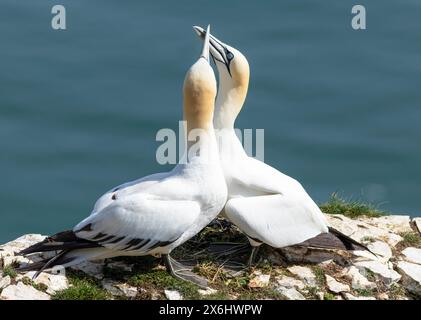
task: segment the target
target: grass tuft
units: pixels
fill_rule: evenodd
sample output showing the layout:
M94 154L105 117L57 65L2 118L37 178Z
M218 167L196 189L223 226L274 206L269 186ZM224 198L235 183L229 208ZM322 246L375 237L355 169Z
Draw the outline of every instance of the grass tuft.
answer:
M71 286L69 288L56 292L52 297L53 300L105 300L111 298L107 291L101 288L99 282L95 279L89 277L82 273L73 271L71 272L67 272L67 276L69 280Z
M350 218L356 218L361 216L370 217L380 217L386 214L386 213L377 209L374 205L365 203L359 201L351 200L348 201L340 197L334 192L328 202L320 205L320 209L325 213L330 214L341 214Z
M9 278L15 279L17 277L17 273L15 269L11 266L10 265L5 267L4 267L3 271L3 275L4 277L9 276L11 277Z

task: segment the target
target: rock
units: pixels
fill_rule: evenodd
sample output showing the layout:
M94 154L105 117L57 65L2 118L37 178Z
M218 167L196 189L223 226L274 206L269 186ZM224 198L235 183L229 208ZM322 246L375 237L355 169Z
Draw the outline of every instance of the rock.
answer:
M364 222L365 222L374 226L388 230L395 233L413 232L410 223L410 217L405 215L384 215L386 216L371 218L364 218ZM361 218L358 220L362 220Z
M4 277L0 276L0 289L2 289L10 285L11 284L11 280L10 276L8 276Z
M305 285L303 282L297 279L290 277L286 276L282 276L279 278L277 278L277 282L279 285L279 286L287 288L293 288L304 289Z
M400 261L397 266L398 270L402 273L402 283L405 288L410 292L421 298L421 265L416 264L403 261Z
M1 300L50 300L50 296L45 293L40 291L29 285L26 285L20 282L16 285L11 285L2 290L0 297Z
M376 300L376 298L374 297L369 297L361 296L357 297L349 293L344 293L344 296L346 300Z
M317 292L316 295L319 300L324 300L324 292L320 291L321 292Z
M402 251L402 253L405 257L403 258L409 262L415 263L417 264L421 264L421 249L417 248L409 247Z
M326 284L328 288L331 292L336 293L346 292L350 291L350 289L349 285L345 284L342 283L337 281L332 277L328 275L325 275L326 280Z
M17 277L17 281L24 278L27 278L31 280L36 284L40 284L45 286L47 288L46 293L53 294L58 291L66 289L70 286L65 275L60 274L56 275L57 274L51 274L44 272L40 273L37 278L33 279L34 275L35 275L36 271L31 271L22 276Z
M87 274L100 280L104 278L103 271L104 264L100 261L96 262L92 261L86 261L79 264L73 266L70 268L81 271Z
M103 279L102 284L103 288L115 296L124 296L130 298L134 298L136 297L138 293L138 289L137 288L124 283L121 283L107 279Z
M200 295L206 296L209 295L216 294L218 291L209 287L205 289L199 289L198 292Z
M387 229L379 227L368 223L361 219L355 220L349 218L342 215L332 215L328 214L330 215L325 215L327 219L330 226L334 228L357 241L361 242L365 238L372 238L384 241L393 247L402 240L402 237L394 233Z
M121 261L114 261L107 264L107 267L113 269L118 269L123 271L130 272L133 270L133 264L129 265Z
M28 264L32 261L22 256L4 256L3 259L3 267L10 266L16 264L20 266Z
M380 259L386 262L389 261L392 256L392 251L389 245L386 243L382 241L376 241L367 245L368 249L374 253L375 254L385 259L383 260L384 259Z
M366 270L368 270L375 274L375 275L381 279L384 284L389 285L398 281L401 279L401 275L395 271L384 264L380 262L376 261L359 261L354 264L357 268L359 268L362 273L367 273Z
M177 291L173 290L164 290L165 295L168 300L182 300L183 298L181 294Z
M372 289L376 288L376 284L372 282L370 282L367 278L362 275L356 267L352 266L351 267L346 270L345 269L344 275L348 276L351 280L352 284L351 283L352 288L357 290L360 289L364 290L367 289Z
M379 294L378 293L377 298L379 300L389 300L389 295L386 293L384 292Z
M260 288L268 286L270 278L270 275L260 274L256 274L255 272L255 276L249 281L248 287L253 288Z
M11 252L16 253L32 245L45 239L47 237L39 234L28 234L20 237L3 245L0 246L0 251L7 251Z
M288 299L289 300L305 300L305 297L299 292L295 289L294 288L290 288L278 287L276 290L282 295Z
M421 218L414 218L412 221L412 222L417 230L418 230L418 231L421 235Z
M311 286L312 287L317 285L316 277L310 268L301 266L294 266L287 268L288 271L295 275L303 281L307 286Z

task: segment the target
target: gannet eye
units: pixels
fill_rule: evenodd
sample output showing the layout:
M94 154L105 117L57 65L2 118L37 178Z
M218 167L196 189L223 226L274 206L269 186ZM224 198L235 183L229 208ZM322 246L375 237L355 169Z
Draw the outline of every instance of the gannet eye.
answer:
M227 51L226 56L228 60L232 60L234 57L233 53L232 52L228 52Z

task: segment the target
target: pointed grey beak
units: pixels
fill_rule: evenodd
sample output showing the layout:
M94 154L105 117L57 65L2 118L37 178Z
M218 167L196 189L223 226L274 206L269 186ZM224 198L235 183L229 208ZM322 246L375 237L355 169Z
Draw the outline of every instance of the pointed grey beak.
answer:
M202 51L201 56L202 57L209 63L209 41L210 29L210 25L208 25L205 35L205 38Z
M230 62L232 58L232 53L229 52L225 44L219 40L199 26L193 26L193 28L195 32L200 38L204 39L209 35L210 54L211 54L215 62L218 61L224 64L227 68L229 73L230 73ZM228 56L228 55L230 55L230 60Z

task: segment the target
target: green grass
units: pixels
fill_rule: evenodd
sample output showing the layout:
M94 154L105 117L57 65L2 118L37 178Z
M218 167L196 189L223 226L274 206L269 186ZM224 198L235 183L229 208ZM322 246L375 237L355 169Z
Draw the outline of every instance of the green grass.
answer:
M402 232L404 233L400 233L400 236L404 239L399 243L402 245L406 247L411 246L421 246L421 236L414 232Z
M377 209L374 205L365 203L359 201L353 200L346 200L340 197L335 193L333 193L329 201L325 203L320 205L320 209L325 213L330 214L341 214L350 218L356 218L361 216L372 217L379 217L385 215L386 213Z
M332 294L330 293L325 293L324 296L324 300L334 300L335 298L336 297Z
M40 283L40 284L35 283L33 280L27 277L25 277L22 279L22 283L26 284L24 285L29 285L40 291L46 292L45 291L49 288L44 284Z
M150 292L154 291L161 292L161 296L163 290L176 290L180 292L184 299L199 299L200 297L197 286L191 283L177 279L169 274L164 270L151 270L146 272L140 273L136 275L129 278L128 283L133 286L140 287Z
M89 277L82 273L78 272L67 272L67 276L69 280L71 286L69 288L56 292L52 297L53 300L106 300L111 298L109 294L105 290L101 288L99 282L95 279Z
M9 265L9 266L4 267L3 271L3 275L4 277L9 276L11 277L9 278L15 279L17 275L17 273L13 267Z
M370 297L374 296L374 291L370 289L356 289L355 291L357 292L358 296L369 297Z
M313 266L312 270L315 276L316 276L316 280L319 286L323 288L325 285L325 272L321 267L317 266Z

